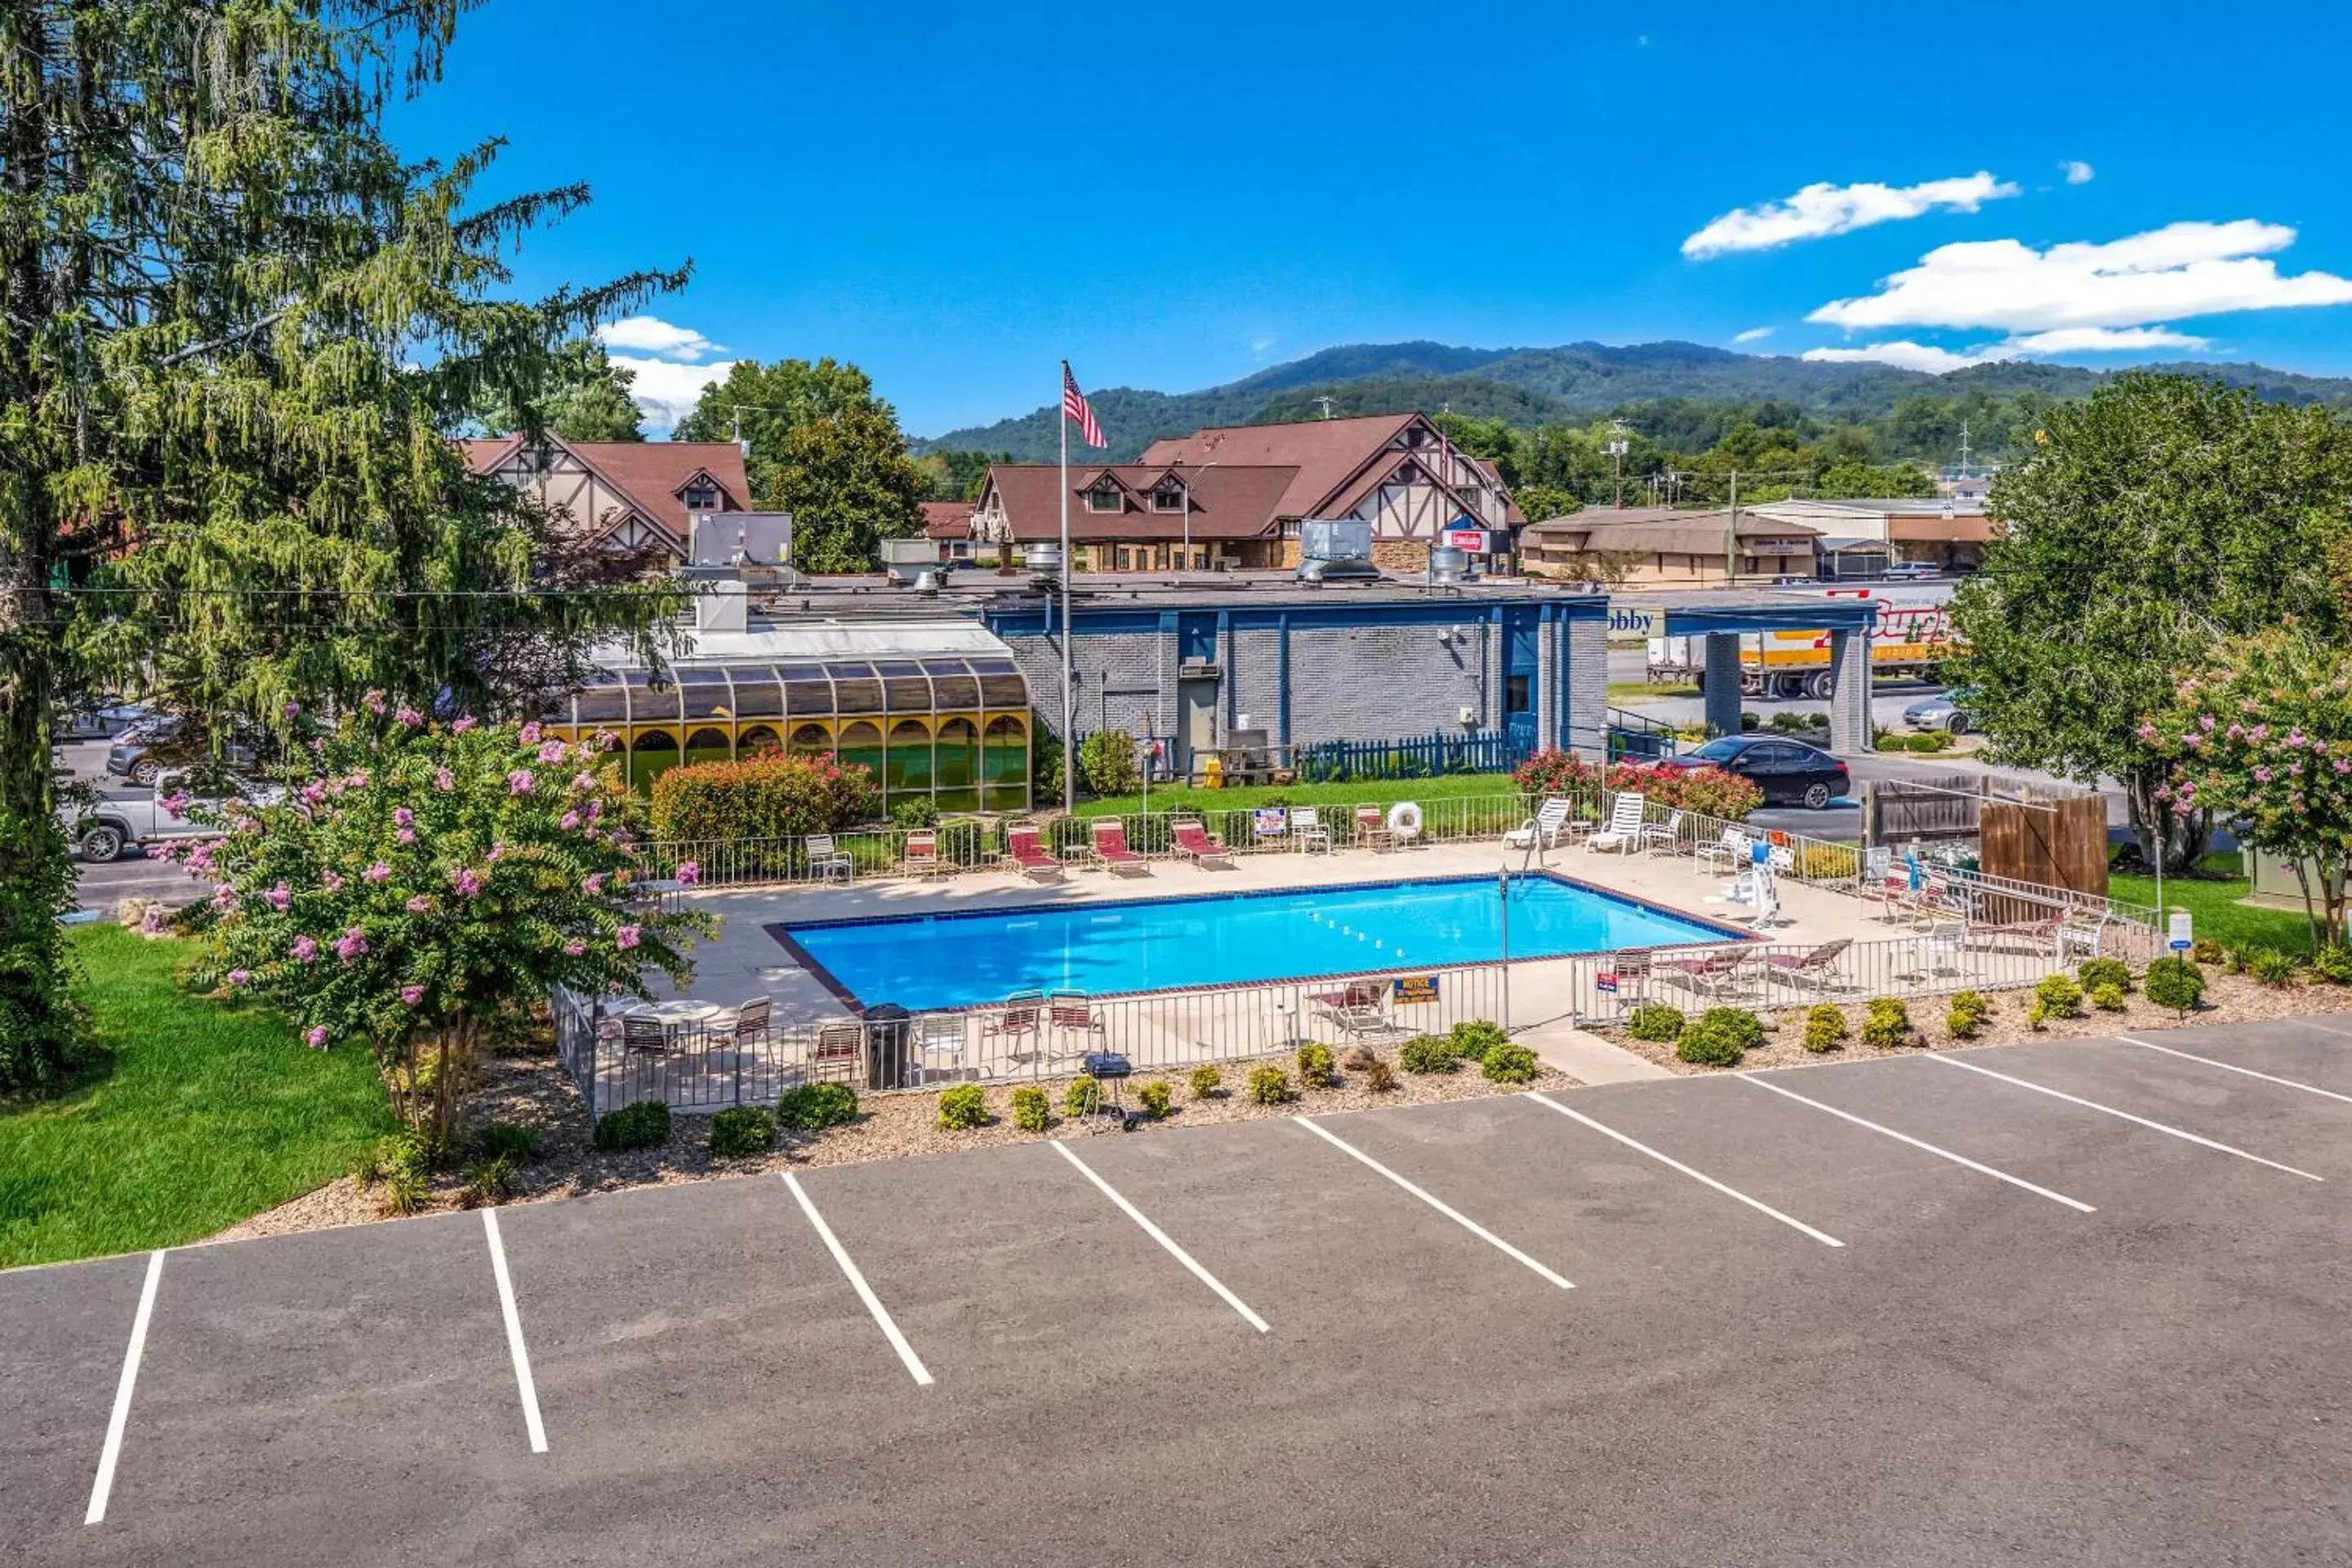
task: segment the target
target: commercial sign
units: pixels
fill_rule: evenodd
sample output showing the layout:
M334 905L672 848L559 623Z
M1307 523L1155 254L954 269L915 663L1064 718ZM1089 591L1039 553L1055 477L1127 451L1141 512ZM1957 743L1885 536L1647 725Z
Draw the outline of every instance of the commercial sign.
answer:
M1609 613L1608 635L1610 641L1618 643L1640 642L1663 634L1660 615L1656 611L1612 605Z
M1440 977L1434 974L1415 976L1399 976L1392 980L1392 1002L1398 1005L1435 1003L1440 997Z
M1454 527L1444 531L1442 542L1444 546L1462 550L1473 553L1486 553L1495 548L1486 531L1482 529Z

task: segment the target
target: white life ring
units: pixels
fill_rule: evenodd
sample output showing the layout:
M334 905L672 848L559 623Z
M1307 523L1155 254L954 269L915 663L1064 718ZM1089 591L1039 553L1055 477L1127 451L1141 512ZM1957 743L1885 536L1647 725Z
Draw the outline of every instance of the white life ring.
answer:
M1423 823L1422 808L1416 802L1403 801L1393 804L1387 814L1386 822L1392 835L1401 837L1417 837L1422 834Z

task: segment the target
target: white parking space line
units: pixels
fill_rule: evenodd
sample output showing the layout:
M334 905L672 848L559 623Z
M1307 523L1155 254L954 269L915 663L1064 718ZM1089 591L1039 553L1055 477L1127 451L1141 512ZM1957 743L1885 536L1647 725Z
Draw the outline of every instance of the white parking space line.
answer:
M930 1385L935 1381L821 1214L791 1172L784 1172L781 1177L797 1201L803 1213L915 1382L919 1385Z
M123 1438L165 1256L164 1249L156 1249L150 1256L86 1515L86 1526L103 1522Z
M1572 1282L1454 1209L1419 1186L1340 1139L1304 1115L1293 1115L1294 1121L1376 1173L1559 1289L1572 1289Z
M485 1208L481 1211L509 1351L530 1449L535 1455L548 1452L548 1444L522 1331L517 1301L495 1208Z
M2202 1136L2028 1080L1958 1059L1949 1054L1929 1053L1923 1058L1986 1076L2109 1115L2187 1142L2317 1183L2325 1179L2319 1175L2266 1159Z
M1240 1317L1261 1334L1270 1331L1268 1323L1082 1160L1066 1144L1056 1141L1049 1144L1171 1257L1234 1310Z
M2342 1037L2352 1038L2352 1030L2325 1023L2306 1016L2278 1020L2300 1028L2305 1028Z
M1841 1240L1768 1205L1553 1100L1539 1091L1529 1091L1525 1097L1577 1121L1832 1248L1844 1247Z
M2267 1082L2347 1103L2352 1105L2352 1096L2294 1079L2269 1074L2216 1058L2199 1055L2126 1036L2117 1036L2120 1042L2236 1073Z
M1736 1075L1745 1081L1931 1154L2087 1215L2096 1212L2094 1206L1831 1105L1802 1096L1752 1073Z

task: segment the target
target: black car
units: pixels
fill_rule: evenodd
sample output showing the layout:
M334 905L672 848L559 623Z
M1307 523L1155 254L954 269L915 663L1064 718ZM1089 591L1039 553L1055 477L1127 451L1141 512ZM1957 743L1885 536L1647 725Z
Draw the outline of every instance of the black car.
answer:
M1713 766L1750 780L1763 791L1767 805L1800 805L1815 809L1824 809L1851 787L1847 765L1831 754L1804 742L1780 736L1748 735L1719 738L1675 757L1661 759L1658 765L1689 771Z

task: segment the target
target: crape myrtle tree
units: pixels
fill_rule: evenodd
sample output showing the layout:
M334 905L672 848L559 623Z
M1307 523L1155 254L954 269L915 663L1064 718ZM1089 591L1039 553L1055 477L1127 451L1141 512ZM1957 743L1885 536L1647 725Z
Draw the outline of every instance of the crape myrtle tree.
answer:
M2211 817L2203 808L2182 813L2158 794L2171 775L2172 759L2145 737L2142 721L2169 705L2179 680L2208 665L2221 649L2294 618L2314 637L2342 637L2352 488L2352 427L2326 409L2280 406L2203 378L2133 374L2081 403L2051 407L2026 456L1996 477L1987 509L2000 529L1952 602L1954 628L1969 650L1957 669L1999 761L2044 769L2087 783L2105 774L2121 781L2142 855L2180 869L2202 854Z
M196 981L282 1006L316 1048L362 1045L373 1050L398 1114L445 1147L457 1099L477 1076L484 1025L509 1007L534 1004L560 984L593 997L618 991L644 996L646 968L687 979L686 937L703 929L700 919L629 901L646 805L602 759L616 740L607 733L576 743L541 735L537 724L484 726L465 716L442 725L373 689L327 733L294 749L270 800L194 809L196 821L224 833L178 853L215 887L197 917L210 931ZM681 882L699 879L691 861L677 868Z
M663 593L602 584L572 593L547 573L551 525L507 486L470 478L446 440L486 402L535 409L568 344L684 275L646 273L528 303L500 298L508 247L587 199L580 186L481 203L473 195L496 142L443 164L404 163L381 132L388 96L430 83L464 0L15 0L0 8L0 1092L56 1081L73 1031L58 914L72 894L51 763L57 717L108 683L153 696L205 728L283 725L283 712L380 689L427 710L503 710L527 701L506 679L561 677L591 638L619 634L647 641L670 603Z
M2170 764L2170 776L2155 791L2160 804L2179 817L2208 812L2229 824L2240 842L2289 861L2300 882L2315 949L2347 942L2347 881L2352 881L2352 656L2338 639L2314 636L2299 626L2288 626L2230 647L2210 668L2181 681L2172 702L2140 726L2140 742Z

